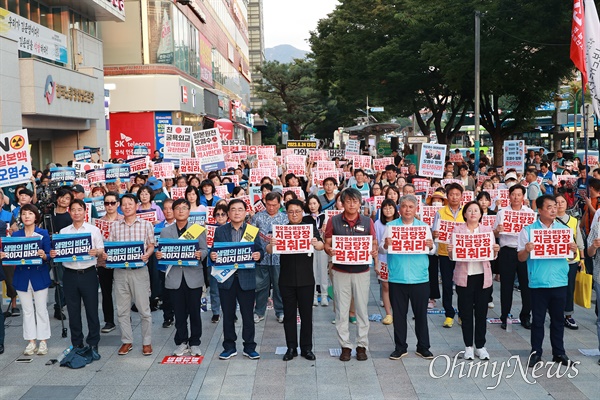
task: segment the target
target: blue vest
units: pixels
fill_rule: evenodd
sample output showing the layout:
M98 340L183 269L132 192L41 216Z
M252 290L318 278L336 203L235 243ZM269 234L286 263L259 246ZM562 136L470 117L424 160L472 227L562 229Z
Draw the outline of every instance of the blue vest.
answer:
M388 254L387 258L389 274L388 282L404 284L417 284L424 283L429 281L429 258L427 254ZM388 226L404 226L401 217L386 224ZM425 223L415 218L413 221L413 226L428 226Z
M534 259L528 258L527 262L529 282L529 288L552 288L568 286L568 277L569 267L567 259ZM564 229L564 225L554 222L550 228L546 228L538 219L532 224L525 227L528 233L529 241L531 241L531 229Z

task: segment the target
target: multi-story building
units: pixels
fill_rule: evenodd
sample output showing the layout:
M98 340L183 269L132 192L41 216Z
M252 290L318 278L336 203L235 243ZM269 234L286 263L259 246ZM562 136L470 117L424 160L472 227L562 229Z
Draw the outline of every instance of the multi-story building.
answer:
M252 81L252 88L250 102L251 111L253 114L253 126L260 128L265 126L265 121L256 113L264 105L264 100L256 95L254 89L256 84L262 78L261 73L256 71L256 67L260 66L265 60L264 30L263 9L263 0L249 0L248 9L249 52L250 66ZM255 134L254 143L259 143L261 133Z
M97 21L111 21L119 23L125 20L125 8L122 0L0 0L0 131L5 132L27 128L31 147L32 163L34 167L43 168L51 161L65 163L73 158L73 150L80 149L85 145L106 149L108 142L105 119L103 57L102 46L97 27Z
M248 126L247 114L250 102L250 69L248 55L247 0L125 0L125 9L128 17L125 23L105 22L99 25L104 44L105 82L113 88L110 93L110 130L112 157L123 158L131 153L134 145L141 144L153 149L163 148L164 125L191 125L194 130L212 127L216 119L228 118L234 123L233 138L248 138L252 128Z

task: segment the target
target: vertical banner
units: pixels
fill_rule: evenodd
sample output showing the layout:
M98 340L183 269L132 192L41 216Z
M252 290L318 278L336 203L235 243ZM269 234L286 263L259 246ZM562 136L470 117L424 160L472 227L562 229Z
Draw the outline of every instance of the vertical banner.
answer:
M219 129L208 129L194 132L192 134L194 149L196 157L201 159L201 169L206 172L213 171L217 171L225 168L225 163L220 136Z
M427 177L435 177L442 178L443 176L444 166L447 146L443 145L424 143L422 145L420 159L419 175Z
M523 173L524 171L525 151L525 147L524 140L508 140L504 142L503 163L505 170L513 168L518 172Z
M26 129L4 133L0 133L0 187L11 186L30 182L32 174L31 158L29 154L29 148L28 133Z
M182 158L191 157L191 134L192 128L191 126L171 125L167 125L165 128L165 144L163 150L163 159L171 161L172 160L178 160Z

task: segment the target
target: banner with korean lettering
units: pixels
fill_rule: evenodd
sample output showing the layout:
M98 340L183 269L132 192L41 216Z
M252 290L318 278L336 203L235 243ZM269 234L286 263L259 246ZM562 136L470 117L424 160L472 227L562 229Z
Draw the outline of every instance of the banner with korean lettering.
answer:
M420 220L425 223L430 227L432 228L434 219L437 212L443 206L435 206L421 205L420 208Z
M74 161L77 162L90 162L91 160L91 153L90 149L84 149L80 150L75 150L73 151L74 155Z
M96 226L101 232L103 236L104 240L107 240L109 237L111 225L116 221L111 221L95 218L96 219L92 219L92 224Z
M105 170L103 168L99 169L89 170L85 172L86 178L88 181L90 185L95 184L100 184L105 183Z
M105 164L104 168L105 174L105 181L108 183L113 183L118 181L116 180L125 180L129 179L130 175L130 168L129 164Z
M102 164L95 163L79 162L73 162L72 167L75 168L76 172L76 178L85 178L86 176L86 171L88 171L96 169L100 169L102 168Z
M197 158L182 158L180 161L180 174L198 174L202 172L202 165L201 159Z
M525 149L525 145L524 140L505 140L504 143L504 149L503 156L504 168L509 169L514 168L518 172L524 173Z
M177 132L170 131L166 128L165 133L165 144L163 148L163 160L168 160L177 164L180 159L191 157L191 151L192 147L191 142L191 134L187 133L183 131Z
M496 219L496 215L483 215L480 223L484 226L488 226L493 227L495 223Z
M214 243L214 239L215 233L217 226L211 225L207 225L206 228L206 236L207 246L209 249L213 247Z
M225 168L225 162L219 130L215 128L192 132L192 134L194 149L196 157L201 159L201 167L204 172L215 171Z
M437 177L442 178L443 176L444 166L447 146L443 145L424 143L422 145L420 158L419 175L427 177Z
M77 176L75 168L71 167L51 167L50 170L50 179L53 185L60 186L71 186L75 180Z
M160 163L154 164L153 169L153 176L157 178L157 179L161 179L174 178L174 164L170 162L162 162L164 163Z
M531 229L529 232L529 242L534 243L534 249L530 254L530 259L540 259L573 258L573 252L571 251L570 244L573 240L573 233L571 229Z
M136 215L141 219L152 223L157 221L158 220L157 216L157 212L154 210L150 210L146 211L142 210L138 210Z
M1 248L5 255L2 261L4 265L38 265L42 264L42 259L39 257L38 252L41 239L41 235L34 237L5 237L1 238Z
M386 228L388 231L386 236L390 237L392 242L388 249L388 254L426 254L430 251L426 245L427 235L429 227L425 226L405 226L391 225Z
M502 234L512 236L518 236L522 229L526 226L531 224L535 221L536 217L535 213L531 211L516 211L505 209L503 212L503 217L501 222L503 226L503 231L499 233Z
M384 158L379 158L373 159L373 169L377 171L384 171L388 164L389 165L393 165L395 160L391 157L382 157Z
M190 224L197 224L203 227L206 223L206 212L190 212L188 220Z
M436 241L439 243L443 243L448 244L451 242L451 235L454 229L458 225L463 224L463 222L448 221L440 219L438 222L437 232L438 230L438 237Z
M347 141L345 150L345 154L346 156L350 154L356 155L360 153L360 141L353 139L351 139Z
M372 236L350 236L332 235L332 247L334 251L334 255L331 261L335 264L348 265L365 265L373 263L371 254L372 248Z
M252 253L254 252L254 242L215 242L213 245L213 251L217 253L217 258L214 262L213 267L216 269L248 269L255 268L255 263L252 257Z
M150 167L150 159L147 155L146 156L133 158L127 160L127 164L129 164L129 173L130 177L134 176L141 173L146 175L149 171Z
M277 241L276 245L273 248L273 254L284 254L307 253L313 253L314 250L311 244L313 236L313 224L300 224L298 225L273 225L273 236Z
M105 242L104 246L104 250L106 254L106 268L139 268L145 266L145 262L140 259L144 253L144 241L123 241L121 242Z
M336 215L341 214L345 211L343 210L331 209L329 210L325 210L325 213L324 226L326 226L330 218L331 218Z
M180 198L185 198L185 192L187 188L188 187L175 187L175 186L171 188L171 196L172 200L176 200Z
M199 242L196 240L185 240L179 239L159 238L157 251L162 252L162 258L158 262L158 266L190 266L194 267L199 265L199 261L194 253L199 250Z
M133 156L148 156L150 153L150 151L147 146L141 145L134 145L133 154Z
M64 262L87 261L95 259L97 257L90 256L89 252L92 248L91 233L79 233L77 234L53 234L51 243L52 249L56 251L56 256L53 260L56 262Z
M489 261L495 258L493 247L496 242L493 232L489 232L485 233L452 233L452 261L459 261L472 262L483 261Z
M453 163L461 163L461 165L464 161L464 159L461 152L456 153L455 151L451 151L449 158L450 157L449 161Z

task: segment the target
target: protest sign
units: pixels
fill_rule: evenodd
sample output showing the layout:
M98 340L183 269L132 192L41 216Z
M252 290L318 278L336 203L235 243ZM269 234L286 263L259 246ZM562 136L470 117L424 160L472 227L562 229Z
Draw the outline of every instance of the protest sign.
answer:
M142 211L144 210L138 210L136 215L141 219L152 223L157 221L157 212L154 210Z
M74 157L74 161L77 162L90 162L91 160L91 151L88 149L84 149L80 150L75 150L73 151Z
M524 173L525 147L524 140L505 140L504 143L503 162L503 166L507 169L514 168L516 172Z
M465 190L462 194L461 203L461 207L470 202L474 201L475 197L474 192Z
M209 249L213 247L214 241L214 237L216 229L216 226L212 225L207 225L206 228L206 238L207 246Z
M494 215L483 215L482 217L481 224L484 226L488 226L493 227L495 223L496 219L496 216Z
M202 172L201 161L199 158L182 158L180 161L180 174L198 174Z
M160 163L154 164L153 169L153 176L157 178L158 179L174 178L174 164L170 162L162 162L164 163Z
M503 230L500 234L511 236L518 236L521 231L524 227L533 223L536 218L536 214L530 210L528 211L516 211L505 209L503 212L502 220L500 222L503 226Z
M375 209L379 210L383 201L385 198L385 196L374 196L373 199L373 204Z
M295 193L298 198L299 199L303 200L305 199L305 195L304 192L301 187L295 186L297 187L285 187L284 189L284 193L290 191L294 193Z
M169 131L168 126L165 129L165 143L163 149L163 160L173 161L191 157L191 133L187 133L187 130L182 130L179 132L173 131Z
M570 244L573 240L573 233L571 229L566 228L564 229L531 229L529 232L529 242L534 243L534 249L530 254L530 259L540 259L573 258L573 252L571 251Z
M436 212L443 206L434 206L422 205L420 208L420 220L425 223L431 228L433 227L433 223Z
M598 166L599 162L598 156L594 155L588 155L586 159L584 156L584 163L588 165L591 168Z
M197 224L203 227L206 223L206 213L204 212L190 212L189 219L188 217L188 222L191 224Z
M463 222L448 221L440 219L438 222L437 232L438 230L438 237L436 241L439 243L443 243L448 244L451 242L451 235L454 229L458 225L463 224Z
M144 241L131 241L111 242L107 241L104 245L104 250L106 254L106 268L139 268L145 266L145 262L140 259L144 253Z
M71 186L76 178L76 172L75 168L71 167L51 167L50 170L50 180L54 185L59 186Z
M509 202L509 190L507 189L483 189L483 191L488 192L492 201L492 203L496 203L498 201L500 202L497 208L498 209L503 208L508 206Z
M347 141L345 149L345 154L347 155L356 154L356 155L360 153L360 142L357 140L351 139Z
M326 226L330 218L336 215L341 214L345 211L344 210L330 209L329 210L325 210L325 213L324 226Z
M427 177L437 177L442 178L443 176L444 167L446 151L446 145L440 145L436 144L424 143L422 145L420 158L419 175Z
M360 155L354 157L354 161L353 166L354 164L354 169L370 169L371 165L372 157L367 155Z
M206 172L222 170L225 166L225 160L223 154L222 144L220 138L219 130L214 128L193 132L192 135L195 154L201 161L201 169Z
M216 225L217 223L214 217L214 208L216 207L210 206L206 207L207 211L206 212L206 222L205 220L206 225ZM219 212L223 212L222 210Z
M137 157L144 156L148 156L150 153L150 151L147 146L139 145L134 145L133 154L133 156Z
M372 241L373 239L371 235L366 236L362 235L358 236L352 236L332 235L332 247L334 251L334 255L332 259L333 264L352 265L367 265L372 263L372 258L371 254L372 248Z
M493 232L489 232L485 233L452 233L452 261L459 261L472 262L483 261L489 261L495 258L493 247L496 242Z
M273 246L273 254L284 254L307 253L313 253L314 250L311 244L313 236L313 224L300 224L298 225L273 225L273 236L277 242L275 246Z
M216 196L222 199L225 199L229 197L228 185L220 185L215 187L215 192Z
M75 183L81 185L86 193L89 193L91 189L90 190L90 185L88 180L84 178L76 178Z
M277 171L276 167L274 172L272 168L252 168L250 171L250 175L249 180L252 184L256 185L260 185L260 182L263 177L273 177L277 175Z
M337 185L339 182L338 176L338 172L336 171L324 170L314 170L312 171L312 175L313 185L314 185L318 187L322 187L323 185L323 180L330 177L335 179Z
M94 224L101 232L103 236L104 240L108 240L110 232L110 229L114 221L109 221L101 219L92 219L92 224Z
M84 202L86 203L86 212L89 207L90 209L90 215L91 213L91 207L95 207L99 218L105 215L106 213L104 202L104 196L96 196L98 197L88 198L84 198Z
M150 159L148 156L146 156L128 159L127 164L129 164L129 173L130 177L140 174L148 174L150 167Z
M95 163L79 162L73 162L72 167L75 168L76 172L76 179L79 178L85 178L86 176L86 171L97 169L101 169L102 168L102 164Z
M329 159L338 158L340 159L345 158L346 152L345 150L337 149L329 149L328 152Z
M325 150L309 150L309 160L317 162L322 161L328 161L329 159L328 152Z
M252 253L254 252L254 242L215 242L213 245L213 251L217 253L217 257L212 266L217 269L248 269L255 268L255 263L252 257Z
M452 151L449 156L450 157L449 160L450 162L462 164L464 161L464 157L463 159L462 153L458 152Z
M130 169L129 164L107 164L104 166L105 176L105 180L107 183L116 182L119 180L127 180L130 176Z
M90 256L89 252L92 248L91 233L63 234L57 234L53 234L51 243L52 249L56 251L56 256L53 260L56 262L64 262L87 261L95 259L97 257Z
M415 192L426 192L430 186L430 182L429 179L419 178L413 178L412 183L415 187Z
M303 163L297 163L293 162L295 163L288 163L287 166L286 173L291 173L297 176L302 177L306 177L306 165Z
M384 158L379 158L373 159L373 169L377 171L384 171L387 165L393 165L395 160L391 157L382 157Z
M105 170L102 168L99 169L89 170L85 172L86 176L85 176L90 185L101 184L105 183Z
M388 231L386 235L390 237L392 242L388 249L388 254L426 254L430 251L426 244L427 235L429 228L426 226L405 226L391 225L386 228Z
M2 260L4 265L38 265L42 264L42 260L38 253L40 242L42 238L41 236L37 236L33 237L3 237L1 243L2 252L6 254Z
M188 187L172 187L171 190L171 198L174 200L176 200L180 198L185 198L185 192L187 188Z
M190 266L194 267L199 265L199 261L196 256L195 252L199 250L199 244L198 240L188 240L165 238L159 238L157 251L162 252L162 257L157 263L162 266L167 266L171 265L176 266Z
M456 183L460 185L464 188L464 182L460 179L442 179L441 182L442 187L444 187L447 185L452 183Z

